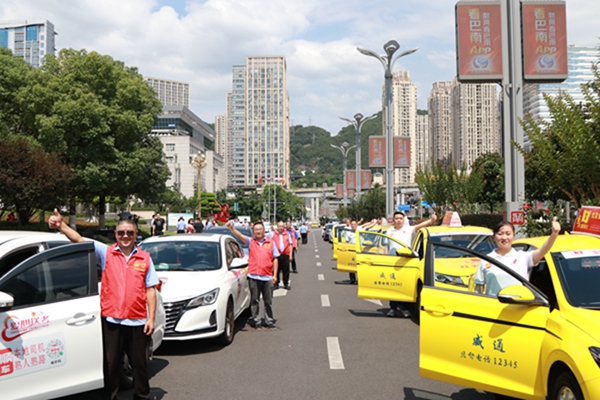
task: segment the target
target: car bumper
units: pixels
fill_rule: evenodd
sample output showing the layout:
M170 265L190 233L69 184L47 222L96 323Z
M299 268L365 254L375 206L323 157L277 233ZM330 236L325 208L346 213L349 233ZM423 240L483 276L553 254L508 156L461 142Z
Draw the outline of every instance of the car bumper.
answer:
M224 322L222 320L224 316L219 313L217 304L206 306L202 306L190 309L185 309L176 303L164 304L167 312L167 328L163 340L166 341L176 341L211 338L222 334ZM179 303L188 303L186 301Z

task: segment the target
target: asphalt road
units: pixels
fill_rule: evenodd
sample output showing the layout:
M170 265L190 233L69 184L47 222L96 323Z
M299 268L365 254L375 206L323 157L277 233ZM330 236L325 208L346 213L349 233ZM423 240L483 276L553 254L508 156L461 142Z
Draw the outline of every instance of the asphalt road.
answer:
M338 283L347 279L347 274L336 272L330 244L323 241L317 228L309 233L308 245L300 245L298 257L298 274L291 274L291 290L275 290L274 307L277 329L255 330L243 324L250 314L244 314L237 322L234 342L225 348L207 341L163 342L150 364L152 399L191 399L331 399L480 400L493 400L494 396L477 391L419 377L419 327L410 319L386 318L387 302L369 301L357 298L357 286ZM120 398L131 398L131 392L123 392ZM81 399L90 397L73 396L68 399Z

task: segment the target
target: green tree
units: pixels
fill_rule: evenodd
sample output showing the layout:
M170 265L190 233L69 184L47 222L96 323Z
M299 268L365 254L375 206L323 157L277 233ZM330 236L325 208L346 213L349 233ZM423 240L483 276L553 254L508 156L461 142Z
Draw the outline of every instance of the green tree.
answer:
M57 155L47 153L37 145L25 137L3 135L0 141L0 186L0 197L5 205L10 205L14 206L19 216L19 224L26 224L36 210L52 209L59 204L63 204L67 196L67 191L71 178L69 168L62 163Z
M523 122L523 127L531 143L532 151L527 151L515 144L525 159L526 168L547 182L549 186L557 188L578 208L585 203L600 204L600 75L597 65L593 65L593 81L582 86L585 101L576 103L570 95L564 94L557 97L544 96L550 112L550 121L537 120L528 115Z
M505 200L504 161L503 157L498 153L488 153L480 156L475 160L472 167L472 171L477 174L482 179L483 185L481 192L476 201L483 204L487 204L492 214L497 205Z

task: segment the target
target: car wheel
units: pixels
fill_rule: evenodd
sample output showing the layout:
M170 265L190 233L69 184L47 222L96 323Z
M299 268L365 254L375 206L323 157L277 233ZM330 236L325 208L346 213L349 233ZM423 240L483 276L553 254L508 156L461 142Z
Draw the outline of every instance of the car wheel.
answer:
M550 392L549 400L583 400L583 395L575 377L574 378L573 374L567 371L560 374L556 380L552 384Z
M225 318L225 324L223 333L219 336L217 340L220 344L224 345L228 345L232 343L234 335L234 324L235 324L232 301L229 301L227 307Z

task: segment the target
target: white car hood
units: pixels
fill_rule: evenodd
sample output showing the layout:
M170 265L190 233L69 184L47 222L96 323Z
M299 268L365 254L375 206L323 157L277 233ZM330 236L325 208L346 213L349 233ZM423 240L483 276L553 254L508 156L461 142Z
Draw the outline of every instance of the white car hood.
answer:
M183 271L157 271L157 275L162 282L161 294L165 303L170 302L175 302L192 298L208 292L220 286L223 278L223 270L217 270L215 271L187 272Z

